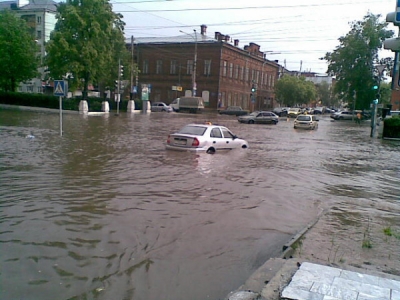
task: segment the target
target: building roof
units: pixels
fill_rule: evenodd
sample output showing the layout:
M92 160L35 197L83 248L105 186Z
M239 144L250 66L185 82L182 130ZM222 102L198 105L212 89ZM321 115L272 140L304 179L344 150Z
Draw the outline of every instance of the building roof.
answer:
M30 0L28 4L24 6L20 7L20 10L46 10L56 12L58 3L54 2L56 1L48 0Z
M161 44L184 43L195 43L197 38L197 43L218 43L218 41L211 37L204 35L200 34L196 32L197 33L189 34L191 35L187 34L177 36L159 37L134 37L134 44ZM131 43L131 38L126 38L125 41L126 45Z
M54 1L50 0L29 0L29 3L25 5L18 7L18 0L13 0L15 1L0 1L0 10L9 9L11 9L15 11L26 11L45 10L54 12L58 11L57 10L58 3Z

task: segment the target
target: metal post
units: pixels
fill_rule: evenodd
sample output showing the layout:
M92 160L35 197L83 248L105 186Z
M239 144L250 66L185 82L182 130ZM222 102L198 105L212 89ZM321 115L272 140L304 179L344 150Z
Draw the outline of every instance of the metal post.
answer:
M62 122L62 96L59 96L59 105L60 121L60 136L62 136L63 127Z
M134 39L132 34L131 39L131 55L132 59L131 70L131 74L130 85L131 91L130 96L130 100L132 100L134 99L133 94L133 81L134 65Z
M193 90L192 92L193 96L196 96L197 85L196 84L196 80L197 62L197 35L196 30L194 30L195 40L195 49L194 58L193 73L192 80L193 80L192 84Z
M119 59L118 71L118 75L117 90L117 115L119 115L119 109L120 93L120 79L121 71L120 73L121 69L120 71L121 65L121 60Z
M371 118L371 130L370 137L374 137L375 135L377 120L377 105L379 101L380 96L380 88L382 76L384 71L385 67L384 65L379 65L375 67L377 68L379 77L378 78L378 82L377 97L378 98L373 101L373 108L372 113L373 111L373 115Z

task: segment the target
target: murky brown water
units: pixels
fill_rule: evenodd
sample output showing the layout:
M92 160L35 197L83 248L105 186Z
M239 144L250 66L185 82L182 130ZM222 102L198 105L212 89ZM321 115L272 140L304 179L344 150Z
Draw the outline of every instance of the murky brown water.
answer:
M0 202L1 208L0 249L0 287L2 299L126 299L149 300L163 299L184 300L220 299L239 286L262 264L281 250L282 245L314 218L323 209L339 202L343 219L352 212L355 200L361 208L366 199L378 199L399 206L400 143L369 138L370 128L367 123L360 127L350 122L331 122L328 116L322 117L317 131L297 131L284 119L277 125L255 125L239 124L234 117L211 114L195 115L171 113L131 114L100 116L63 115L64 135L59 137L59 114L8 111L3 109L0 113ZM239 136L249 141L250 149L212 155L165 151L164 146L168 134L188 123L205 121L224 124ZM375 208L367 205L363 208L373 215ZM32 132L35 139L24 138Z

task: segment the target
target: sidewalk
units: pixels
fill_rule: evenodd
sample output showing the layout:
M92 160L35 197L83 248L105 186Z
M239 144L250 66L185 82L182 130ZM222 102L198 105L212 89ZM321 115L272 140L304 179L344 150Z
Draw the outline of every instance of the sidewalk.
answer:
M231 293L226 299L231 300L279 300L283 299L292 300L400 300L400 277L383 273L364 273L364 270L352 268L350 270L306 262L300 262L295 259L274 258L268 261L248 279L244 285L237 291Z
M333 259L322 262L317 254L321 249L312 247L316 254L307 255L306 258L294 257L296 253L296 245L303 241L302 246L303 252L305 246L304 241L309 241L308 247L315 245L315 234L319 234L322 227L318 228L318 224L324 221L324 214L321 214L288 242L284 245L281 253L278 257L270 259L250 276L242 286L228 295L224 300L280 300L284 299L293 300L400 300L400 273L391 271L393 267L397 269L398 263L392 262L388 259L384 259L386 268L381 268L386 272L382 272L380 268L369 268L368 264L358 264L353 255L342 261ZM386 255L381 247L389 247L387 242L375 246L375 255ZM397 243L393 243L393 251L398 251ZM321 245L323 247L332 247L330 243ZM393 253L393 259L398 258ZM342 243L349 243L346 239ZM375 232L371 229L370 235ZM380 239L374 242L379 243ZM335 244L337 248L339 244Z

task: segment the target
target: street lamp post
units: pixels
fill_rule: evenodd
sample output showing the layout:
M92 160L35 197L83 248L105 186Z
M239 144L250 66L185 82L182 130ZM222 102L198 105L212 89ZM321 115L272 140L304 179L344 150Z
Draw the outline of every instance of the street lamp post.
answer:
M371 122L371 128L370 137L374 137L376 129L377 117L377 105L379 101L380 95L380 86L383 73L385 69L385 66L383 65L377 65L376 68L378 72L378 85L376 99L374 99L373 103L372 112L373 114Z
M194 30L194 39L195 43L194 58L193 64L192 81L192 96L196 96L197 85L196 82L197 63L197 33L195 29ZM180 32L185 34L193 38L192 35L180 30Z

